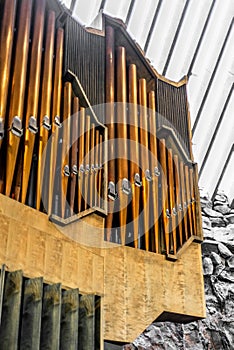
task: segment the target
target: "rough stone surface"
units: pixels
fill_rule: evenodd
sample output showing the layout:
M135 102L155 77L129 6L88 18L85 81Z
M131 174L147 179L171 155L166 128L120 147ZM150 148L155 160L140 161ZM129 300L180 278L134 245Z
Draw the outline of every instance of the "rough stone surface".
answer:
M206 299L207 318L206 319L184 325L167 322L161 323L155 323L151 325L131 344L126 345L123 349L128 350L198 350L234 350L234 210L230 208L228 197L222 192L218 192L213 204L206 193L201 193L204 242L202 244L204 280Z

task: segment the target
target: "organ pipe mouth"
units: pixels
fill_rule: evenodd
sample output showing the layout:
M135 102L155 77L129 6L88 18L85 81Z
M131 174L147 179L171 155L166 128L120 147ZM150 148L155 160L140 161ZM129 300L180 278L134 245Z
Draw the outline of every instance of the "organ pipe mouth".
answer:
M152 182L152 177L149 169L147 169L146 168L145 173L146 180L150 182L151 180Z
M37 121L35 117L33 116L31 116L29 120L28 126L28 130L32 133L35 134L38 132Z
M124 194L129 195L131 192L131 187L130 183L127 178L124 178L122 181L122 190Z
M4 123L3 118L0 118L0 139L1 141L4 137Z
M116 200L118 197L118 195L116 191L116 187L113 181L110 181L108 185L108 198L112 200Z
M142 181L141 181L139 173L136 173L134 177L134 183L137 187L141 187L142 185Z
M43 118L42 126L47 130L49 131L51 128L51 126L49 118L46 114Z
M22 123L21 119L17 116L16 115L13 119L12 125L10 131L11 129L12 134L16 135L14 136L21 137L23 134Z

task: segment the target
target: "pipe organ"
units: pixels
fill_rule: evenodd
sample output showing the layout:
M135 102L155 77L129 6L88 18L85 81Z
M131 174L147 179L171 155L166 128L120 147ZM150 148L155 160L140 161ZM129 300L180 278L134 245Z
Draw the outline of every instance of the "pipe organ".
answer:
M103 16L103 30L99 31L91 28L85 28L73 18L58 0L6 0L0 2L0 73L1 77L0 92L0 191L3 204L10 199L18 202L19 208L30 207L41 217L47 213L50 221L61 227L78 227L87 221L101 223L99 239L105 247L122 249L137 259L138 254L149 254L149 259L165 259L166 264L175 264L186 255L187 251L202 241L202 235L197 173L197 167L192 157L190 119L186 91L186 77L176 84L161 76L154 70L139 47L129 36L122 22L107 16ZM103 329L105 340L131 341L134 332L129 336L118 333L112 335L107 322ZM101 247L91 247L92 254L103 256L106 271L112 258L107 258ZM204 317L203 309L193 316L191 311L188 320ZM172 308L164 318L170 320L170 312L178 313ZM106 286L111 278L103 276ZM198 263L197 273L201 275L201 267ZM35 277L29 268L29 278ZM103 306L108 318L108 306ZM55 283L52 277L47 277L51 283ZM179 310L178 315L187 312ZM85 287L85 292L89 293L89 288ZM19 269L24 268L20 262ZM200 292L200 300L204 301Z

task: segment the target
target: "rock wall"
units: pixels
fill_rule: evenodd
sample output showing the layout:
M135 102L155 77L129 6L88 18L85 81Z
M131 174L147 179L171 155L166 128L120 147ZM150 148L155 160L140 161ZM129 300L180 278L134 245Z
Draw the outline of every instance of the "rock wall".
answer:
M203 320L184 325L180 324L175 324L167 322L163 323L155 323L149 326L142 335L137 338L133 344L126 345L123 349L128 350L159 350L163 349L170 350L184 349L193 350L213 350L234 349L234 209L231 210L227 196L221 192L216 195L214 202L212 203L208 195L201 194L201 200L203 224L204 240L202 244L202 253L207 313L207 318Z

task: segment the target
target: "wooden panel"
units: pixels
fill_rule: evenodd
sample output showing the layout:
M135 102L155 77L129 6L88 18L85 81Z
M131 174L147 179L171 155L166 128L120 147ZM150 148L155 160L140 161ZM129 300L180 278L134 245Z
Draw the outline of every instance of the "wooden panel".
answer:
M95 347L95 299L93 295L82 295L80 298L79 320L79 349L84 350L96 350Z
M61 323L60 346L60 350L71 350L78 349L78 330L79 308L79 289L64 291L62 297L62 302Z
M43 306L42 313L41 337L40 349L48 349L59 350L60 336L60 331L61 309L61 284L55 284L53 285L49 285L44 288Z
M3 303L2 316L0 331L0 349L3 350L9 349L10 350L17 350L18 348L19 321L20 315L20 311L22 288L22 271L12 272L7 274L6 281L6 286L5 286Z
M24 350L25 349L31 349L40 350L40 342L41 320L42 303L43 283L43 278L36 278L34 279L30 279L25 281L24 295L23 306L22 319L20 349Z

